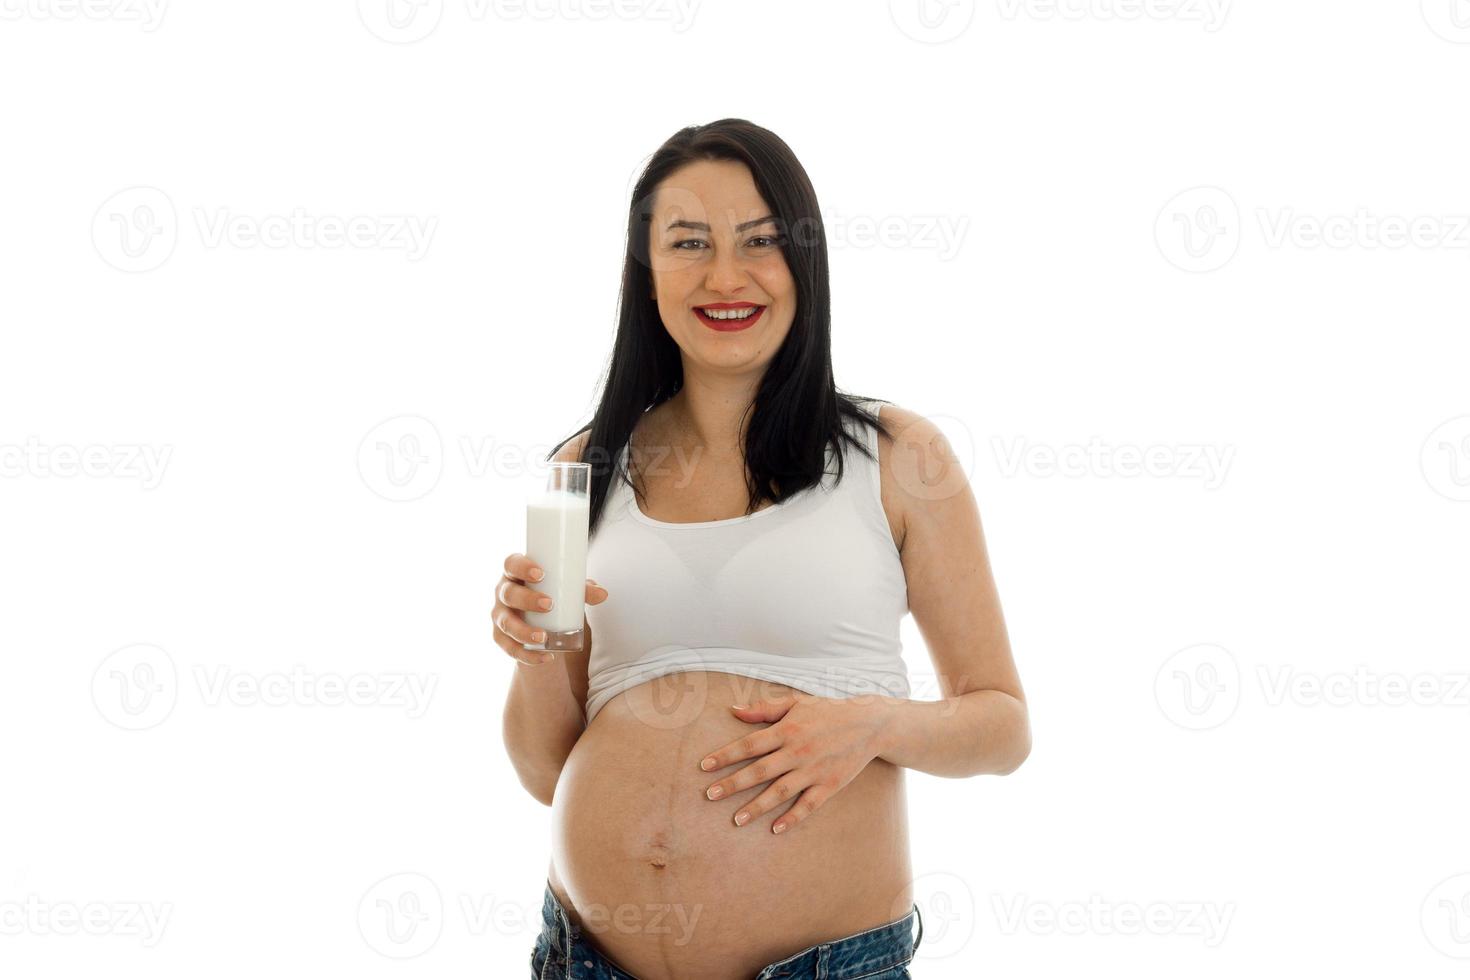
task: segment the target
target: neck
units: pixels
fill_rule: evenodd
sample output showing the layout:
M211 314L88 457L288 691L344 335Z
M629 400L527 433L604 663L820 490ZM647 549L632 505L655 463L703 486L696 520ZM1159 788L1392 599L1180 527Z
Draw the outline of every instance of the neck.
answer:
M672 425L680 439L687 441L689 447L719 458L743 456L745 436L749 423L748 410L754 399L756 384L742 379L721 379L714 382L692 378L686 373L684 383L679 392L668 400Z

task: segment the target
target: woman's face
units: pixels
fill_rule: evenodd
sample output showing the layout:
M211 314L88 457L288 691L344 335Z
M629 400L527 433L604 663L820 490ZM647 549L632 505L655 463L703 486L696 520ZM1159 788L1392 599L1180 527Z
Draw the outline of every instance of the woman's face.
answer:
M649 247L654 296L665 327L689 362L719 370L764 368L782 344L794 318L796 299L795 284L779 244L781 231L746 166L737 161L697 161L672 173L655 189ZM755 311L745 320L729 317Z

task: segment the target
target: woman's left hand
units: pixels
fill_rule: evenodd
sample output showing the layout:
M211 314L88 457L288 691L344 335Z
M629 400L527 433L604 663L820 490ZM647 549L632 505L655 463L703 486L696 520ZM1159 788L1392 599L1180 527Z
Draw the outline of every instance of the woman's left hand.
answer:
M771 827L778 834L807 817L850 782L880 752L879 743L887 719L886 702L876 697L834 699L799 693L731 708L741 720L753 723L775 722L724 746L702 759L701 768L711 772L745 759L757 758L755 762L707 786L707 799L724 799L736 792L770 780L775 781L734 815L738 827L790 800L800 797Z

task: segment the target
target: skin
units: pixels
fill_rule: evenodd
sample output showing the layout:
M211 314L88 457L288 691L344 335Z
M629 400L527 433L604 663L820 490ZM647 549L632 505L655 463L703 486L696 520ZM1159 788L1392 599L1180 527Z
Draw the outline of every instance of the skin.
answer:
M655 194L649 248L653 296L666 329L681 350L685 380L680 391L663 404L671 443L715 465L743 456L744 438L739 420L754 398L759 381L793 325L797 288L777 241L780 230L766 205L745 165L730 161L699 161L672 173ZM713 331L698 318L693 308L709 304L748 302L767 307L756 323L742 331Z
M701 767L711 772L748 759L751 763L710 785L705 796L714 801L771 779L768 789L731 817L737 825L789 803L786 813L771 826L776 833L809 816L875 758L944 777L1012 773L1030 753L1029 719L989 561L978 506L957 458L938 426L914 412L890 404L883 409L896 434L895 444L880 443L885 510L896 517L911 614L926 642L943 697L935 702L867 696L837 700L802 694L730 709L743 722L772 724L730 743L713 747ZM751 224L771 214L743 163L700 160L670 176L678 191L656 194L650 251L653 291L663 322L683 354L685 386L665 404L663 443L674 444L711 464L739 457L744 438L738 424L766 367L789 331L795 312L795 284L775 239L776 223ZM511 555L496 593L497 642L524 665L550 662L555 656L523 649L532 632L515 610L545 608L550 598L526 585L540 574L523 555ZM694 306L740 300L768 307L758 323L743 331L726 333L710 330L695 316ZM588 580L587 604L605 602L608 591ZM577 445L564 454L575 459Z
M942 699L929 701L871 696L833 700L799 693L730 710L743 721L775 724L713 749L700 767L711 772L748 759L750 764L710 784L706 796L714 801L771 779L772 784L732 816L737 826L786 806L771 830L778 834L807 818L875 758L947 778L1011 773L1026 759L1030 749L1029 719L988 558L978 508L959 463L938 427L918 414L887 404L881 414L895 422L896 442L892 447L880 442L885 509L900 516L900 558L907 582L910 612L922 634L936 672Z

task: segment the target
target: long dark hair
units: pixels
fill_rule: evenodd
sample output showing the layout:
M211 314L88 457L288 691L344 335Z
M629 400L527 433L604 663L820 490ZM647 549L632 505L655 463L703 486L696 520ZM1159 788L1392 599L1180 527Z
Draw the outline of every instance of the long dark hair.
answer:
M676 131L650 158L631 193L617 330L601 396L592 421L563 440L547 456L548 461L569 441L590 430L577 459L591 465L590 526L594 534L615 477L641 495L623 467L613 468L643 412L669 399L683 387L681 351L664 327L651 291L650 238L654 194L659 184L677 169L702 159L744 162L777 223L781 250L796 284L797 306L791 328L758 384L744 446L751 514L767 500L778 503L818 483L826 472L826 448L835 450L839 483L843 473L843 440L868 456L867 446L842 425L843 416L872 426L891 440L879 417L855 404L861 398L837 393L832 370L828 255L816 194L805 171L787 144L772 132L743 119L729 118Z

